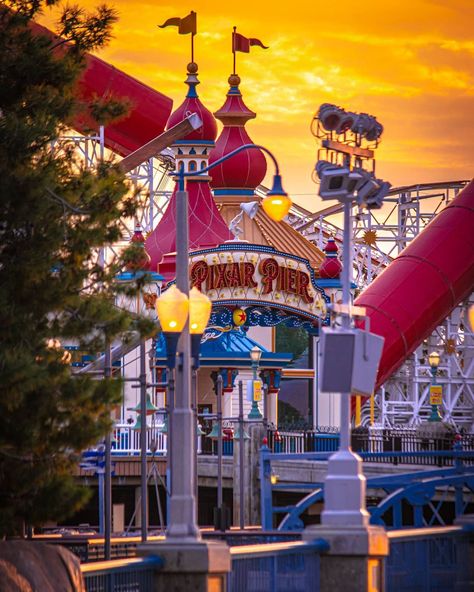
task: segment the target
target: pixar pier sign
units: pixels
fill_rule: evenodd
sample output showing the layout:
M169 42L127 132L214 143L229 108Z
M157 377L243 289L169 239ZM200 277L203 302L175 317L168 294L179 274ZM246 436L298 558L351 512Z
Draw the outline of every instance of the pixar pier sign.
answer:
M294 314L318 322L326 318L328 298L321 287L317 286L313 270L306 259L259 245L253 245L243 242L231 242L211 250L201 250L190 254L190 283L208 296L216 305L255 306L269 306L285 310L290 314Z

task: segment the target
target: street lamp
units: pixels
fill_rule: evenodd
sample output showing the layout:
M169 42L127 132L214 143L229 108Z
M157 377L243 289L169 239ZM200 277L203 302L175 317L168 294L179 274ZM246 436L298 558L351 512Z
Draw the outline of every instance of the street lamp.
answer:
M287 215L292 204L292 200L284 190L282 186L282 179L279 170L279 166L277 161L272 152L263 146L249 143L243 145L210 164L210 165L200 170L198 174L204 174L243 151L255 149L261 150L269 156L275 165L275 173L273 177L272 187L262 201L262 207L269 217L275 221L279 222ZM178 176L179 190L184 192L184 181L186 177L197 175L195 170L187 173L182 169L174 173Z
M182 541L201 538L197 524L195 487L197 478L195 461L196 446L194 413L192 407L191 368L191 354L190 325L194 324L193 317L188 324L186 319L189 308L184 313L184 321L179 324L177 316L172 323L166 321L167 311L172 309L175 298L163 299L164 295L170 293L171 287L157 301L157 310L165 337L168 353L168 364L175 366L175 359L170 359L170 354L177 356L168 347L173 345L179 356L180 362L176 372L176 396L170 419L170 441L171 492L169 510L168 538ZM287 213L292 202L283 190L277 161L269 150L261 146L253 144L245 144L197 172L193 171L185 172L183 167L173 173L178 182L178 189L175 195L176 211L176 290L183 294L189 307L189 259L188 193L185 189L185 177L194 177L198 174L203 175L218 165L245 150L260 149L272 159L276 170L270 195L263 200L267 205L268 215L273 215L275 220L281 220ZM196 331L203 329L196 320ZM180 297L181 306L184 299Z
M176 353L179 337L185 327L189 311L189 298L174 285L162 293L156 302L156 309L166 343L167 353L167 365L169 369L174 369L176 365Z
M442 400L442 389L441 385L438 385L436 380L438 369L440 362L440 356L438 352L434 351L429 354L428 359L430 365L431 373L430 398L431 413L428 419L429 422L439 422L443 420L439 410Z
M190 290L189 297L189 329L191 337L191 355L193 359L193 365L196 370L199 366L199 352L201 339L209 320L212 308L212 302L208 297L195 287Z
M258 368L262 353L262 351L259 347L255 346L250 350L250 356L252 367L253 374L252 387L252 406L247 419L256 420L262 419L262 415L259 410L258 403L256 396L256 386L258 382L257 373Z

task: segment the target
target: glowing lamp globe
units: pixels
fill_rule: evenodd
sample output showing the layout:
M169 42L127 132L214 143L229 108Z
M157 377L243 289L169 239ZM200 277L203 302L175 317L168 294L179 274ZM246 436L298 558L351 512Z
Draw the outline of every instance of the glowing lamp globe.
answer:
M212 306L212 302L208 297L195 287L190 290L189 299L189 330L192 335L202 335L205 330L211 314Z
M273 220L278 222L282 220L288 213L292 204L292 200L283 189L280 175L275 175L274 177L272 189L268 192L266 196L262 201L262 206L267 215Z
M166 333L181 333L187 321L189 309L189 301L185 294L180 291L174 284L160 296L156 302L156 308L162 331Z
M250 357L253 364L259 364L262 355L262 351L258 346L254 346L251 350L250 353Z
M440 356L438 352L435 351L430 353L428 358L430 366L433 368L437 368L439 366L440 360Z
M474 333L474 305L473 305L469 308L468 315L468 319L471 331Z

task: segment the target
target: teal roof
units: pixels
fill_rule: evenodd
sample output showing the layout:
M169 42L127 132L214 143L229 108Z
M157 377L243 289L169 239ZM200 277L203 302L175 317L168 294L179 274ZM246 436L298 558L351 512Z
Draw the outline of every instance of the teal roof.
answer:
M201 343L200 354L200 360L201 366L215 367L225 365L231 365L234 367L251 367L250 350L256 346L262 350L262 354L259 365L260 368L279 368L287 366L293 359L292 353L277 353L271 352L254 340L247 336L246 332L239 329L226 332L221 333L217 338L207 340ZM164 339L160 334L156 347L157 360L165 365L166 359L166 347Z

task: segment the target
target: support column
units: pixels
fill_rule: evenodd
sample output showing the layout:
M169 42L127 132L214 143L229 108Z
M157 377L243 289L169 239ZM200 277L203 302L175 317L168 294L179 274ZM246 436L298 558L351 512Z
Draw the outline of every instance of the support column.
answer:
M278 392L272 393L267 394L267 399L268 405L267 404L268 415L268 420L269 424L273 424L276 428L278 425L278 403L279 389Z
M322 538L328 542L330 546L329 552L321 555L320 562L320 592L332 592L336 590L344 590L344 592L383 592L385 585L384 562L389 553L388 537L383 527L378 526L356 527L333 527L313 526L307 528L303 534L303 540L311 541L317 538Z

